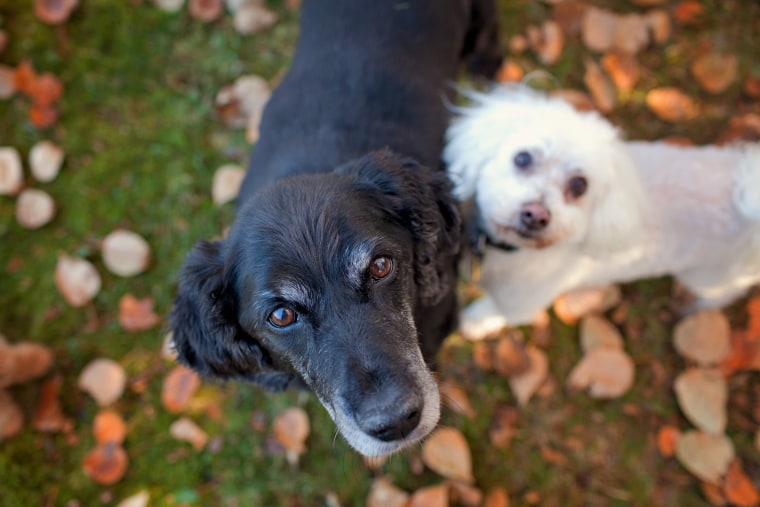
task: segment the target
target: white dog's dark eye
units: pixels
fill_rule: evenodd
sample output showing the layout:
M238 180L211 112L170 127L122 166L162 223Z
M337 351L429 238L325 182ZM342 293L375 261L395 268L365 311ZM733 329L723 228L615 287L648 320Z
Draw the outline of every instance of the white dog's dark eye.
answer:
M585 194L588 187L588 183L585 177L577 176L570 179L567 184L567 193L570 197L574 198L578 198Z
M516 166L521 169L527 169L533 165L533 157L529 152L525 151L519 151L514 157L513 161Z
M286 327L294 323L297 319L297 315L295 311L291 308L283 306L275 309L269 316L268 319L269 323L278 328Z
M371 275L373 279L378 280L387 277L391 272L393 268L393 262L391 258L387 256L379 256L374 258L370 266L369 270Z

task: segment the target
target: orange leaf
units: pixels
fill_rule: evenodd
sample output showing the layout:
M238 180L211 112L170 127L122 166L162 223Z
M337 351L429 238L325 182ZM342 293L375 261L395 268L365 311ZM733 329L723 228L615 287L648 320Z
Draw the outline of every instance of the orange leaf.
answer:
M153 299L149 297L142 299L138 299L131 294L127 294L120 299L119 306L119 322L123 329L130 331L138 331L148 329L156 325L160 321L160 317L153 311Z
M504 488L500 487L496 487L488 492L485 499L484 507L509 507L509 498L507 492Z
M744 370L755 370L760 371L760 340L754 339L749 336L748 332L739 330L734 330L731 335L731 341L732 349L728 357L721 362L719 366L724 375L728 376L737 371Z
M751 299L747 304L748 321L747 330L747 338L751 341L760 341L760 296Z
M58 110L50 106L48 106L35 104L31 106L29 113L29 120L34 126L40 129L45 129L51 127L57 120L59 116Z
M673 16L676 21L681 24L694 24L700 21L703 14L704 14L705 8L700 2L693 0L683 0L677 4L673 10Z
M128 458L124 449L113 443L99 445L89 452L86 456L83 463L83 468L86 474L97 483L105 485L114 484L122 478L127 470Z
M449 487L445 484L440 484L438 485L430 486L420 489L413 493L409 503L409 507L448 507L448 493Z
M35 70L31 63L27 60L22 60L16 68L14 76L15 84L15 88L22 93L28 95L30 94L33 86L37 78L37 75Z
M171 370L166 376L163 383L161 397L163 406L171 413L177 413L183 410L187 405L194 394L200 386L200 380L198 376L195 372L184 366L178 365Z
M95 439L98 444L106 444L110 443L120 445L124 440L126 433L126 425L122 417L116 412L109 410L103 410L96 415L93 424L93 432Z
M734 459L730 465L724 479L723 490L726 498L732 505L740 507L750 507L757 506L760 501L760 495L750 479L743 470L739 459Z
M703 89L710 93L717 94L723 92L735 81L738 71L738 60L735 54L723 54L715 52L709 52L702 55L695 60L691 67L691 71L694 77Z
M50 73L44 73L33 80L29 91L29 95L36 105L45 106L50 106L56 102L61 96L63 91L63 86L58 77Z
M63 414L60 402L60 391L63 381L61 375L57 375L52 378L48 379L42 386L34 417L32 424L36 430L44 432L55 432L63 430L70 425Z
M445 477L469 483L473 483L471 451L464 436L458 429L443 427L434 431L424 444L422 450L422 459L427 466L437 473Z
M680 435L680 432L675 426L665 425L660 428L657 434L657 446L660 453L663 457L670 457L674 456L677 442Z
M664 120L672 122L676 122L688 120L693 118L698 114L698 109L693 100L680 89L673 87L663 87L650 90L646 97L646 103L649 109L653 111L658 117Z

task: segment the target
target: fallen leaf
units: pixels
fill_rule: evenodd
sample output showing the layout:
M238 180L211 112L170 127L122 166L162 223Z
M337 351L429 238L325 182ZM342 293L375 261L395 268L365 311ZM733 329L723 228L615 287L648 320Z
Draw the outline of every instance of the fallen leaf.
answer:
M14 74L15 87L20 92L26 95L30 95L32 90L33 85L37 78L37 74L32 64L28 60L24 59L16 66Z
M696 0L681 0L672 10L673 17L678 24L691 25L701 22L705 11L705 6L700 2Z
M40 390L40 395L37 402L34 417L32 421L32 427L38 431L45 432L57 432L65 430L70 427L71 423L64 417L60 401L60 390L63 384L63 379L59 374L44 382Z
M171 424L169 431L171 436L178 440L189 442L196 451L200 451L205 447L209 437L206 432L201 429L197 424L187 417L183 417Z
M527 50L530 45L528 39L524 35L520 34L516 34L509 38L508 45L509 51L514 54L520 54Z
M471 507L479 507L482 505L483 495L482 491L477 487L457 481L451 480L446 483L449 489L449 498L453 503Z
M84 471L91 479L100 484L105 485L110 485L119 481L125 475L128 465L128 457L123 448L113 443L98 445L84 457L83 467Z
M568 388L582 390L587 389L592 398L618 398L627 392L633 384L635 372L633 361L623 350L613 348L601 347L593 350L584 355L580 362L573 368L567 379Z
M500 405L495 409L488 431L490 443L496 448L501 449L507 448L514 437L517 433L517 424L519 416L517 407Z
M217 169L213 177L212 192L212 200L218 207L235 199L239 193L240 187L245 176L246 171L241 167L236 165L225 165Z
M162 343L160 354L163 359L169 361L173 362L177 360L178 352L177 354L176 346L173 340L173 334L170 330L170 332L166 334Z
M188 8L190 14L193 18L203 22L210 22L216 20L222 15L224 8L222 0L189 0Z
M124 499L117 504L116 507L148 507L150 496L147 490L143 490L131 496Z
M16 149L12 147L2 147L0 150L0 195L14 195L20 191L23 184L23 173L20 155Z
M452 381L448 380L443 380L439 386L441 397L445 404L447 406L456 413L461 414L471 419L475 417L476 413L473 409L466 391L460 386Z
M75 307L79 307L83 306L92 300L97 294L101 287L101 278L94 266L86 260L74 257L70 257L64 254L59 254L58 260L55 271L55 285L68 304Z
M481 341L475 342L473 349L473 360L477 366L479 368L484 371L491 371L495 368L494 361L494 354L495 346L492 340L485 341Z
M497 487L490 490L487 494L485 498L484 507L509 507L510 503L507 491L501 487Z
M246 75L238 78L231 84L224 86L217 94L215 100L215 109L217 113L227 126L234 128L246 127L250 130L254 127L257 131L263 110L271 95L270 84L263 78L256 75Z
M605 52L612 48L617 28L618 16L610 11L591 6L586 10L581 22L581 32L583 43L588 49L598 52Z
M272 422L273 435L276 440L285 450L286 454L286 458L291 465L295 466L298 462L300 455L306 451L305 443L310 433L310 425L308 416L303 409L296 407L291 407L278 414Z
M736 80L738 72L738 60L735 54L729 54L712 52L708 52L698 57L691 65L691 71L693 76L704 90L710 93L718 94L724 91Z
M0 442L8 439L19 433L23 427L24 418L23 413L20 407L6 390L0 389Z
M654 42L659 45L663 44L669 40L672 32L671 20L669 14L664 9L656 9L645 13L645 21L652 35Z
M49 369L53 362L53 354L49 348L39 344L30 342L20 342L13 345L3 341L0 345L0 389L15 384L20 384L44 375Z
M719 507L723 507L728 505L722 490L722 487L718 485L702 481L700 481L700 488L705 498L711 505Z
M440 485L429 486L418 490L413 493L408 504L409 507L448 507L448 493L449 487L445 484L438 484Z
M638 80L640 75L640 66L636 57L632 54L619 51L612 51L605 54L602 58L602 65L617 89L622 92L627 93L631 91Z
M57 102L62 95L63 91L63 86L60 80L54 75L50 73L45 73L38 76L32 81L27 94L32 100L36 106L52 106Z
M17 91L15 79L15 70L11 67L6 65L0 64L0 100L10 99ZM2 32L0 29L0 37Z
M564 0L555 5L551 12L551 19L557 23L564 34L574 36L580 34L583 16L587 8L586 4L580 1L570 0Z
M95 417L93 423L93 432L96 443L101 444L111 443L121 445L125 438L127 430L126 424L120 414L112 410L101 410Z
M150 329L160 322L160 317L153 310L154 303L152 297L148 297L141 299L137 299L134 295L127 293L119 300L119 322L122 328L127 331L140 331Z
M720 363L720 370L726 375L730 375L741 370L751 370L760 371L760 340L751 336L745 331L736 330L731 333L731 341L732 347L729 356Z
M587 111L594 111L597 109L588 94L579 90L567 89L558 89L549 93L550 96L560 98L573 106L577 110L582 112ZM555 306L555 312L557 311L557 307ZM558 315L561 320L562 316ZM563 296L559 296L560 300Z
M726 498L731 505L741 507L756 507L760 502L760 496L752 481L744 471L740 461L735 458L729 466L723 484L723 492Z
M185 409L193 396L200 386L201 382L197 373L190 369L182 365L177 365L167 374L162 385L161 398L163 407L171 413L178 413Z
M100 406L105 406L114 402L120 398L123 393L126 383L126 374L123 368L116 362L107 358L99 358L90 362L81 372L78 381L79 388L91 395Z
M598 64L589 58L584 58L585 69L584 78L584 83L597 109L603 113L609 113L614 109L616 101L616 95L614 87L608 76L606 76Z
M710 309L698 312L683 319L675 326L673 334L673 345L677 352L684 357L694 361L699 365L706 366L717 364L727 358L731 351L731 333L729 321L722 311Z
M26 229L36 229L45 225L51 221L55 214L55 204L51 196L42 190L28 188L21 191L16 202L15 216L19 224Z
M701 368L691 368L678 375L674 383L674 388L679 406L687 418L700 429L709 433L720 434L724 432L727 424L727 411L728 389L725 379L718 371Z
M750 299L747 304L746 307L748 319L747 328L747 332L749 336L758 341L760 341L760 296L757 296Z
M515 61L511 59L505 59L503 62L496 75L495 80L500 83L511 82L520 82L524 76L524 72L521 66Z
M425 465L435 472L444 477L469 483L473 482L471 454L469 446L463 434L455 428L442 427L435 430L425 441L422 448L422 458Z
M43 22L50 25L57 25L65 23L70 16L72 11L78 6L78 0L35 0L34 9L35 14L38 19Z
M185 4L185 0L152 0L153 4L154 4L160 9L167 12L176 12L180 10L183 6Z
M745 78L742 88L745 93L752 98L756 99L760 99L760 76L750 75ZM2 76L2 72L0 69L0 83L3 81ZM0 92L0 98L2 98L2 92ZM0 85L0 90L2 90L2 85Z
M686 121L694 118L698 113L698 108L694 101L680 89L673 87L661 87L650 90L647 94L646 99L646 103L649 109L661 119L671 122L677 122Z
M726 473L731 462L735 456L734 446L730 439L724 435L709 434L698 430L691 430L682 434L676 445L676 458L687 470L698 478L709 483L718 484Z
M545 20L540 27L531 26L527 33L529 42L541 62L546 65L553 65L557 63L561 57L564 45L564 37L559 24L551 20Z
M612 47L624 53L634 55L646 47L649 43L649 29L645 18L638 14L627 14L617 17Z
M675 426L665 425L658 430L657 437L657 444L658 450L662 456L668 458L674 456L677 443L681 433Z
M575 324L580 318L590 314L596 314L603 313L620 303L622 299L620 288L616 285L607 285L609 286L579 289L567 292L557 297L553 303L553 309L558 318L567 324Z
M566 455L546 445L540 445L540 454L544 462L562 467L568 465L568 459Z
M236 31L243 35L247 35L263 31L271 27L277 22L278 18L276 13L262 6L252 2L246 2L234 13L233 24Z
M366 507L408 507L409 498L409 494L395 486L385 477L380 477L373 480L366 502Z
M581 347L584 353L588 353L600 347L622 350L624 345L622 336L616 327L607 320L601 317L590 315L582 319L579 332Z
M40 141L33 146L29 153L29 161L31 172L35 179L41 182L49 182L54 180L58 175L65 156L63 149L49 141Z
M36 104L33 104L29 111L29 120L34 126L40 129L45 129L50 127L57 121L59 114L55 107Z
M123 277L130 277L145 272L150 262L150 246L144 238L135 232L123 229L117 229L106 235L101 244L101 253L104 264L110 272Z
M514 333L508 333L497 341L494 352L494 368L496 372L505 377L513 377L527 372L530 368L530 358L526 350L524 342L518 332Z
M527 346L526 351L530 361L530 366L526 371L520 374L509 377L508 381L511 390L517 401L520 406L525 406L533 394L539 389L546 379L548 375L548 359L545 353L541 350L533 346Z
M4 30L0 29L0 53L1 53L6 49L8 42L9 37L8 36L7 32Z

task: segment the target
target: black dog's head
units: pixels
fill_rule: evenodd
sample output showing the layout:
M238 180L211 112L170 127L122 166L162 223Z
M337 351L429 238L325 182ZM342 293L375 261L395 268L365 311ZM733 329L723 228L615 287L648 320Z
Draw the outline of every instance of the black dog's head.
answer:
M279 390L300 380L315 392L350 445L363 454L377 456L391 453L427 435L439 421L439 393L418 345L420 320L429 317L442 297L450 297L456 282L451 262L459 248L460 218L445 175L384 151L372 153L331 173L283 179L258 193L240 210L227 241L213 243L199 242L185 263L171 320L174 340L182 362L208 376L246 379Z

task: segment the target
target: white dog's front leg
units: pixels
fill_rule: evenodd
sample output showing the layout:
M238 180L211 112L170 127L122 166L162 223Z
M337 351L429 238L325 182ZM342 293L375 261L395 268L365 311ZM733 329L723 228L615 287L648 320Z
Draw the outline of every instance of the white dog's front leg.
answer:
M485 294L480 298L470 304L461 312L460 319L460 331L463 336L470 340L482 340L487 336L497 332L508 325L506 319L489 295Z

